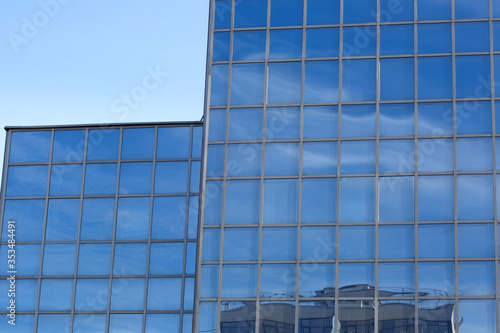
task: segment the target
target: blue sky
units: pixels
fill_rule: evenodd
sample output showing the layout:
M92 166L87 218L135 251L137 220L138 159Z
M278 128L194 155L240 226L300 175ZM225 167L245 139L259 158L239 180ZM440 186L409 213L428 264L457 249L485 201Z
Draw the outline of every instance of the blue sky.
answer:
M111 2L92 0L79 1L71 0L8 1L0 1L0 127L10 126L50 125L65 124L200 120L203 110L208 12L209 0L187 0L179 1L157 0ZM0 152L3 157L4 131L0 135Z

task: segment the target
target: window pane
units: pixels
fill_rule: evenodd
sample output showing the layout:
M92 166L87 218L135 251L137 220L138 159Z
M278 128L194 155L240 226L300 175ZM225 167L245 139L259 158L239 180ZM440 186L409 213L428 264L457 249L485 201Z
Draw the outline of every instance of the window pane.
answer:
M305 75L305 88L304 103L323 103L338 102L338 93L339 71L338 61L311 61L306 62Z
M453 170L453 161L454 157L453 150L453 139L423 139L418 141L418 164L419 172L444 172Z
M292 224L297 223L298 207L298 180L288 179L282 180L265 180L264 185L264 203L263 224Z
M263 264L261 271L261 287L260 292L261 298L286 298L295 297L296 287L296 264Z
M207 225L221 224L222 214L222 196L223 186L222 182L218 181L207 181L206 186L206 194L204 214L204 224Z
M472 261L468 262L459 262L458 267L458 274L459 280L458 291L460 296L487 296L495 294L495 266L494 262L477 262Z
M301 260L315 260L313 261L331 260L335 259L336 243L336 228L332 226L326 226L322 227L301 227L301 243L300 254Z
M6 196L9 197L38 196L46 196L48 169L48 166L10 166L8 169Z
M184 304L183 306L184 310L193 310L194 294L195 285L195 281L194 277L189 279L185 279L184 296Z
M254 0L252 1L242 1L238 3L235 7L235 23L234 21L235 28L260 27L265 27L267 24L267 12L268 4L267 0Z
M457 167L458 171L487 171L492 170L492 143L491 138L457 138Z
M468 22L464 23L455 23L456 48L456 52L489 52L490 47L489 24L488 22ZM475 4L472 8L476 8Z
M459 317L454 321L458 321L458 318L466 318L460 327L461 331L466 332L476 332L479 330L485 332L494 332L496 324L495 305L495 300L459 300Z
M113 275L144 275L146 271L147 244L116 244L115 247L114 259L113 268Z
M257 296L257 265L223 265L222 286L222 298L251 298Z
M248 60L255 60L264 59L266 50L266 31L234 31L233 52L233 61ZM226 43L229 45L229 38Z
M53 199L49 201L49 205L47 221L46 240L49 241L58 241L71 240L75 241L77 237L80 203L80 199Z
M75 162L83 160L84 151L86 134L86 130L80 130L62 131L58 130L54 132L54 143L52 160L58 162Z
M219 271L219 267L215 265L203 265L201 271L201 279L200 298L218 298L218 289Z
M452 40L451 36L452 32L451 24L447 23L439 23L435 24L418 24L418 52L423 54L436 53L451 53L452 49Z
M425 296L443 297L455 295L455 277L454 262L420 262L418 266L419 274L418 273L419 291L421 293L425 293Z
M343 27L343 56L347 57L354 56L372 56L376 55L377 43L377 28L373 26L366 26L362 27Z
M10 151L10 156L9 163L15 163L40 162L48 162L50 157L51 135L51 131L26 132L12 132Z
M412 54L414 53L414 25L389 25L385 26L380 26L380 55L389 55Z
M312 264L300 264L300 282L299 280L300 287L299 292L301 297L325 297L325 291L329 288L333 289L335 282L335 264L321 264L316 263Z
M7 242L8 240L8 221L16 221L16 241L41 241L43 234L43 229L45 210L45 200L6 200L4 208L3 226L2 237L2 241Z
M337 142L307 142L303 144L303 175L319 175L336 174L337 170Z
M127 159L152 159L154 154L154 146L155 128L130 128L123 130L123 137L121 157L122 160Z
M398 297L413 296L415 288L415 267L414 263L379 263L379 297L385 297L389 296L394 297Z
M414 104L386 104L384 105L380 105L380 136L388 137L389 136L414 136Z
M157 158L161 159L180 158L189 158L190 131L190 127L166 127L164 128L158 128L158 137Z
M434 225L419 225L418 229L419 234L418 247L419 258L453 258L455 245L454 244L454 226L451 224L438 224Z
M155 191L155 193L187 193L188 166L188 162L160 162L156 164Z
M75 244L46 244L45 247L43 264L43 268L42 275L74 275L75 258L76 248Z
M474 102L461 102L457 103L457 121L457 134L488 134L492 133L492 111L491 102L487 101L478 101Z
M447 99L453 97L452 72L452 62L451 57L427 57L418 59L418 80L419 81L418 90L419 99Z
M341 226L340 228L339 259L373 259L375 255L375 231L373 226Z
M381 79L380 88L381 100L412 100L414 97L414 66L413 59L403 58L398 59L381 59L380 64L380 75Z
M340 20L340 0L309 0L307 3L307 24L310 25L336 24L338 24Z
M318 28L316 29L307 29L307 36L306 57L308 58L339 57L339 28Z
M207 177L221 177L224 175L225 145L208 145L207 162L207 172L206 170Z
M143 278L115 278L112 283L111 310L143 310L144 300L144 283L145 283ZM124 331L116 331L118 332L122 332Z
M336 179L304 179L302 183L302 223L334 223L336 220Z
M484 83L484 79L490 76L490 60L488 56L456 56L456 98L471 98L490 97L491 93L490 94L489 83L487 89L478 89L478 87L483 87Z
M140 332L142 329L143 314L111 314L110 316L109 333L129 333ZM216 2L222 2L221 0Z
M466 0L455 0L455 15L457 19L461 19L484 18L489 18L489 0L478 0L472 3Z
M301 116L299 107L285 107L281 108L267 108L266 139L271 140L299 139L300 135L300 126Z
M199 326L199 331L205 332L216 331L217 329L217 302L202 302L200 303Z
M459 175L457 180L458 182L458 220L489 220L493 219L493 184L491 175Z
M151 246L149 273L156 275L169 275L167 274L181 275L183 268L183 263L184 243L152 243Z
M17 330L17 332L22 331L30 332L34 330L35 315L34 314L28 315L21 315L17 314L16 317L16 325L14 326L8 323L8 321L6 320L0 322L0 329L2 329L2 332L11 333L11 332L15 333Z
M192 148L192 158L201 158L202 135L203 127L198 126L194 126L196 127L193 127Z
M299 104L301 99L302 63L298 62L285 62L281 63L270 63L269 66L268 89L268 104Z
M197 237L198 222L199 204L199 197L197 196L191 196L189 200L188 226L188 239L196 239Z
M286 26L303 25L303 0L271 0L271 26Z
M494 225L492 224L458 224L458 253L459 257L464 258L494 257L495 242Z
M493 41L494 51L499 51L500 49L500 23L494 21L492 27L493 25L492 35L493 33Z
M267 323L272 323L277 326L275 332L278 333L293 332L295 328L295 306L294 302L261 302L260 309L260 313L259 328L260 332L265 332L269 324ZM286 322L282 322L285 321L281 318L286 318Z
M79 250L78 271L78 275L109 275L110 271L111 249L111 244L81 244Z
M269 59L291 59L302 58L302 47L303 33L302 29L294 29L288 30L270 30L269 55Z
M274 228L263 228L262 247L262 260L296 260L297 254L297 229L294 227L278 227Z
M432 0L418 0L418 16L419 20L442 20L451 19L451 0L438 0L440 1Z
M261 172L262 158L262 144L230 144L228 148L228 166L227 175L231 177L256 176L260 176Z
M116 237L118 240L147 239L148 237L150 206L150 197L144 198L120 198L118 202L118 210L116 232Z
M265 70L264 64L234 64L232 67L231 100L231 105L259 105L264 103L264 84L265 80L264 76Z
M203 248L202 261L218 261L220 252L220 229L207 228L203 230Z
M83 207L81 227L81 232L80 236L81 240L111 240L112 236L114 220L115 202L115 198L88 198L83 200Z
M222 61L229 61L230 37L231 36L229 32L220 32L218 33L214 33L213 38L213 53L212 60L213 62Z
M376 147L375 141L345 141L341 143L341 173L346 174L364 174L375 173L376 158L375 157Z
M375 13L377 12L377 0L349 0L344 5L344 23L355 23L376 22L377 18Z
M232 4L231 6L232 1L230 0L219 0L215 2L215 17L214 28L217 29L229 29L231 26L231 10Z
M360 60L343 60L343 74L342 99L347 102L358 101L374 101L376 98L376 70L377 68L375 59L364 59Z
M115 162L110 164L87 164L86 167L84 195L110 194L115 194L116 190L117 164Z
M91 161L104 160L118 160L120 131L119 129L96 129L94 130L89 130L88 138L87 153L87 160Z
M375 179L371 177L357 177L355 178L342 178L340 188L340 222L375 222Z
M82 176L82 164L69 164L67 165L53 165L52 167L50 189L50 195L80 195L81 190Z
M379 259L414 259L414 245L415 241L414 234L414 227L410 225L384 225L379 227Z
M36 276L39 274L40 260L41 245L20 245L16 244L15 250L15 254L17 261L23 264L16 267L17 275L22 276ZM8 259L8 255L13 253L8 251L12 249L6 244L0 247L0 258L3 262L0 262L0 276L9 276L8 271L11 271L8 266L9 264Z
M167 310L171 311L176 310L180 310L181 304L182 278L149 278L148 299L148 310Z
M38 326L37 333L62 332L69 332L71 320L71 315L55 315L47 314L45 315L41 314L38 318Z
M225 230L224 245L224 261L257 261L258 257L259 235L259 228L228 228Z
M414 153L415 144L414 140L383 140L379 142L379 173L409 173L414 171L415 151Z
M414 176L410 177L384 177L380 178L380 222L409 222L414 221Z
M336 138L338 134L338 108L335 106L312 106L304 108L304 139Z
M229 180L227 181L225 215L225 224L259 224L260 208L260 180Z
M451 135L453 134L453 105L450 103L418 103L418 135L428 135L432 136Z
M362 137L376 137L376 109L375 105L344 105L342 107L341 134L343 138Z
M152 163L122 163L121 166L120 177L119 194L144 194L151 193L152 169Z
M75 314L74 317L73 329L76 333L77 330L94 332L105 332L106 324L106 314Z
M212 68L211 91L210 104L212 106L220 106L227 105L228 83L228 69L229 69L228 65L213 65Z
M109 283L109 279L78 279L77 282L76 289L75 310L80 311L106 311L107 305Z
M454 195L453 176L420 176L418 179L418 203L419 210L418 215L420 221L449 221L453 220L454 214Z
M234 109L230 110L229 139L230 141L237 140L262 140L263 124L263 109L259 108L250 108L248 109ZM223 129L221 134L225 134L225 129ZM220 139L224 141L224 138Z
M381 0L380 4L381 14L381 21L384 22L412 21L414 20L413 12L414 10L414 0L402 0L395 2L391 0Z
M152 239L184 239L186 204L186 199L183 195L179 197L154 197L152 230Z
M15 296L13 297L15 300L15 307L16 311L35 311L36 307L36 302L38 286L38 281L34 279L27 280L23 279L16 281ZM2 295L2 298L5 297L5 302L1 302L2 308L8 310L9 312L10 300L13 299L9 297L10 284L8 280L5 280L5 284L2 283L2 289L5 295L6 296ZM19 329L18 316L16 312L15 323L15 328ZM8 317L4 318L5 322L9 322L12 318ZM2 330L2 332L11 332L8 330ZM17 330L11 331L13 332Z
M201 161L193 161L191 164L190 188L190 193L199 193L200 185L200 183Z
M298 175L299 171L299 143L268 143L266 147L265 175L269 176L288 175Z
M40 299L39 308L40 311L67 311L71 310L72 297L73 285L73 279L43 279L41 283Z
M179 326L180 314L148 314L146 317L146 333L159 333L167 331L170 332L179 332Z
M339 288L355 285L362 285L366 284L370 286L374 286L374 263L341 263L339 266ZM340 291L340 295L342 298L342 291ZM347 290L345 291L349 294Z

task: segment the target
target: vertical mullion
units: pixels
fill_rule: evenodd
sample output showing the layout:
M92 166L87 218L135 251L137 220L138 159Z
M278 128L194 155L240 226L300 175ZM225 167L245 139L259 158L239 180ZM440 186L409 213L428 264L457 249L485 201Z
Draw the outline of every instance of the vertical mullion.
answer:
M414 309L415 313L414 322L414 328L415 332L419 332L419 324L418 291L419 287L418 280L418 224L419 219L418 212L419 207L418 196L418 163L419 159L418 152L418 88L418 24L417 26L418 11L417 0L414 3L414 49L414 150L415 148L414 157L414 281Z
M4 151L3 170L1 182L1 186L0 195L0 235L2 237L3 225L4 214L6 191L7 187L8 164L10 153L10 144L12 132L11 130L7 130ZM3 241L0 236L0 242Z

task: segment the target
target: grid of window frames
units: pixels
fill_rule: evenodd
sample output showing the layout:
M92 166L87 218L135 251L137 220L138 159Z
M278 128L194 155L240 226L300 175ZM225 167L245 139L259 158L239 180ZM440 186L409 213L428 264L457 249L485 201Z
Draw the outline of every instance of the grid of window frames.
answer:
M451 332L453 324L459 332L500 332L498 313L499 288L497 208L500 204L497 170L499 165L500 101L500 0L213 0L211 19L208 109L206 113L206 190L202 207L199 276L199 332L287 332Z
M178 125L93 127L85 128L9 130L7 136L8 146L4 171L3 224L0 248L0 332L9 332L106 332L113 333L134 332L192 332L202 128L200 123ZM8 221L16 221L16 326L8 324L6 314L10 299L7 262Z

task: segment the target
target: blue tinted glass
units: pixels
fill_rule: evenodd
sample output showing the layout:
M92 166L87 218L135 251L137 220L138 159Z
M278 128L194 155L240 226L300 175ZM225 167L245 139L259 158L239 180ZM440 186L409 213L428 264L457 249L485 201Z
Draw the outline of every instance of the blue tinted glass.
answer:
M152 169L152 163L122 163L121 166L120 177L119 194L144 194L151 193Z
M414 51L414 28L413 24L411 25L396 25L380 26L380 55L389 55L412 54Z
M220 32L218 33L214 33L213 38L213 52L212 61L216 62L219 61L229 61L230 37L231 36L229 32Z
M229 141L236 140L262 140L263 124L263 109L259 108L250 108L248 109L234 109L230 110L229 137ZM223 129L221 134L225 134L225 129ZM224 136L223 138L220 140L224 140Z
M349 0L344 3L344 14L343 12L344 19L344 23L354 23L377 22L377 0Z
M188 225L188 239L196 239L197 237L198 214L199 206L199 197L197 196L191 196L189 200L189 204Z
M216 331L217 329L217 302L202 302L200 303L199 326L199 331L205 332Z
M492 13L494 18L500 17L500 1L498 0L492 0Z
M249 298L257 296L257 265L223 265L222 282L222 298Z
M81 234L80 236L81 240L111 240L113 228L115 202L114 198L104 198L94 199L84 199L83 203L83 207L81 227Z
M203 265L201 271L201 283L200 298L218 298L218 290L219 268L217 265Z
M301 0L271 0L271 26L286 26L303 25L303 8L304 2Z
M487 22L470 22L465 23L455 23L456 52L488 52L490 48L489 23Z
M73 285L73 279L43 279L41 283L40 299L39 308L42 311L67 311L71 310L72 297Z
M207 165L206 174L208 178L213 177L221 177L224 175L225 145L208 145L207 161Z
M385 104L380 106L380 136L388 137L389 136L414 136L414 104Z
M436 172L453 171L453 139L423 139L418 141L418 167L420 172Z
M16 267L17 275L22 276L36 276L39 274L41 245L16 245L15 250L15 256L18 262L20 262L23 264ZM8 271L12 271L8 267L9 263L8 256L13 254L8 245L3 245L0 249L0 256L2 261L0 264L0 275L4 275L9 276Z
M10 151L10 163L37 162L49 162L51 134L51 131L41 131L39 132L12 132Z
M158 128L158 137L157 158L162 159L185 158L187 159L189 156L190 134L190 127L167 127L163 128Z
M293 59L302 57L302 47L303 33L302 29L292 29L290 30L271 30L270 33L269 59Z
M219 224L221 223L222 215L222 191L223 187L222 182L216 181L210 181L206 183L206 190L204 224L208 225Z
M479 329L492 332L495 330L496 323L495 304L495 300L459 300L460 318L467 318L467 322L463 322L460 328L463 332L473 332Z
M494 224L459 224L458 229L458 253L459 257L464 258L494 257L495 248L494 243L495 243Z
M75 310L80 311L106 311L107 305L109 283L109 279L78 279L77 282L76 289Z
M196 258L197 247L197 243L193 242L189 242L188 244L187 242L186 259L186 264L185 273L188 274L193 275L195 274Z
M179 332L179 314L148 314L146 321L146 333L159 333L167 331L170 332Z
M487 296L495 294L495 271L494 262L459 262L458 267L458 291L460 296Z
M338 110L337 106L311 106L304 108L304 139L312 139L335 138L338 134Z
M258 27L265 27L267 24L267 16L268 0L251 0L249 1L240 1L235 4L235 20L234 24L235 28Z
M459 175L458 178L458 220L489 220L493 219L493 184L491 175Z
M487 101L476 101L474 102L458 102L456 112L457 134L488 134L492 133L492 113L491 102Z
M409 21L414 21L413 11L414 13L414 0L400 0L396 1L392 0L380 0L380 10L381 22L386 22Z
M201 161L193 161L191 164L191 169L190 188L190 192L193 193L197 193L199 192L200 184Z
M375 157L376 145L375 141L345 141L341 143L341 173L346 174L366 174L375 173L376 155Z
M147 244L116 244L115 247L113 269L113 275L144 275L146 271Z
M111 314L110 317L109 329L109 333L129 333L140 332L142 329L143 314ZM223 1L217 1L218 3Z
M38 322L38 327L37 332L41 333L58 332L69 332L71 321L71 315L53 315L49 314L47 315L39 315Z
M415 151L414 153L415 144L414 140L382 140L379 144L379 173L407 173L414 172L414 167Z
M337 142L307 142L303 144L303 175L318 175L336 174L337 170Z
M147 306L148 310L180 310L181 304L182 278L153 278L149 279L148 298L148 304Z
M418 24L418 53L451 53L452 49L452 40L451 36L452 32L451 24L447 23L439 23L435 24Z
M2 332L10 333L12 332L13 333L23 331L30 332L34 330L35 315L24 315L16 314L16 325L14 326L8 323L8 321L6 320L0 322L0 329L2 329ZM39 317L43 317L46 315L43 315ZM46 331L48 332L52 332L51 329L50 331Z
M229 180L226 185L225 224L259 224L260 200L260 180Z
M188 166L188 162L160 162L156 164L155 191L155 193L186 193L187 191Z
M282 63L269 63L268 90L268 104L299 104L301 99L301 94L302 62L284 62Z
M254 176L260 176L261 172L262 150L262 144L230 144L228 150L228 167L227 174L231 177Z
M489 0L477 0L473 2L466 0L455 0L455 18L458 19L484 18L489 18Z
M15 295L10 295L10 282L6 279L1 279L0 286L4 291L4 295L0 296L0 305L9 312L11 307L10 301L15 299L15 311L35 311L38 286L38 281L33 279L25 280L26 279L16 281ZM18 320L19 319L17 313L14 321L15 325L9 324L9 326L12 326L17 329L11 330L3 330L4 326L0 326L3 332L14 332L19 331ZM4 322L10 322L11 320L10 315L8 318L4 313Z
M492 30L493 37L493 41L494 51L499 51L500 49L500 22L496 21L497 22L493 22L493 32ZM500 5L500 2L499 3Z
M267 108L266 139L271 140L299 139L300 135L300 126L301 116L299 107L285 107L281 108Z
M219 261L220 245L220 229L206 228L203 232L203 252L202 261Z
M284 180L265 180L264 185L264 205L263 220L264 224L288 224L297 223L298 213L298 180L286 179Z
M498 55L494 55L494 74L497 78L500 74L500 56ZM491 90L489 84L489 80L486 79L488 78L481 78L481 88L480 86L481 91L486 90L489 92ZM494 86L496 90L495 91L495 95L496 97L500 96L500 91L499 93L500 88L500 84L495 79Z
M50 195L80 195L81 190L82 174L82 170L83 168L81 164L68 164L66 165L53 165L52 167L50 189Z
M341 134L343 138L356 137L376 137L376 105L344 105L342 108Z
M119 129L96 129L94 130L89 130L88 138L87 153L87 160L93 161L100 160L118 160L120 131Z
M7 185L6 196L11 197L34 196L45 196L47 187L48 166L10 166L8 169Z
M120 198L118 202L117 224L116 229L116 239L122 240L143 239L147 239L148 237L150 206L150 200L149 196L144 198Z
M487 171L492 170L492 142L491 138L457 138L457 171Z
M209 138L208 136L209 141L224 141L226 137L226 119L227 111L224 109L216 109L210 110L209 133Z
M81 244L79 250L78 271L78 275L108 275L110 271L111 249L111 244Z
M380 64L380 73L381 79L380 88L381 100L410 100L414 98L414 60L411 58L402 58L398 59L381 59Z
M262 265L261 274L261 287L260 292L261 298L285 298L295 297L296 287L296 268L295 264L281 264L275 265Z
M226 29L230 28L231 24L231 12L232 4L231 6L232 1L230 0L217 0L219 1L215 1L215 11L214 28L217 29Z
M197 126L198 127L193 127L192 148L192 158L201 158L201 152L203 127Z
M322 293L326 288L330 288L334 287L335 281L335 264L318 264L314 263L312 264L301 264L300 269L300 287L299 291L301 297L319 297L323 296Z
M374 286L374 273L375 269L373 263L341 263L339 266L339 288L346 286L358 285L362 285L366 284L370 286Z
M210 106L222 106L227 104L228 82L228 69L229 69L228 65L213 65L212 68L211 94L210 101Z
M53 199L49 201L46 234L46 240L53 241L76 240L78 228L80 199Z
M128 129L123 129L123 137L121 157L122 160L127 159L152 159L154 154L154 146L155 128L132 128Z
M75 256L76 250L76 246L73 244L46 244L45 247L43 262L43 268L42 275L74 275Z
M380 222L407 222L414 221L414 177L382 177L380 180Z
M307 24L310 25L334 24L338 24L340 20L340 0L309 0L307 3Z
M150 274L159 275L166 275L170 274L177 275L181 275L183 268L183 261L184 243L155 243L151 245L151 250L149 272Z
M259 228L228 228L225 230L224 245L224 261L256 261L258 258Z
M339 28L317 28L315 29L307 29L307 36L306 57L309 58L334 57L339 57Z
M358 101L372 101L376 99L376 82L377 78L376 75L377 68L375 59L363 59L359 60L343 60L342 89L342 99L347 102Z
M281 227L277 228L263 228L262 247L262 260L296 260L297 254L297 229L294 227Z
M103 194L114 194L116 191L117 165L115 162L110 164L87 164L86 167L85 183L84 194L88 195Z
M340 197L340 222L374 222L375 218L375 179L366 177L356 178L341 178Z
M340 226L339 251L339 259L373 259L375 255L375 230L373 226Z
M266 146L265 174L268 176L285 175L298 175L299 169L299 143L268 143Z
M304 103L321 103L338 102L339 65L337 61L310 61L306 63L305 88Z
M377 28L373 26L365 26L363 27L344 27L343 32L343 56L347 57L354 56L368 56L376 54L377 42Z
M453 97L452 72L452 61L451 57L427 57L418 59L418 95L419 99L445 99Z
M451 0L418 0L417 5L418 3L418 20L440 20L451 19Z
M414 226L410 225L399 225L391 226L385 225L379 227L379 259L413 259L415 250Z
M54 131L54 143L52 160L58 162L73 162L82 161L84 154L85 140L86 132L83 130L74 130L70 131Z
M418 247L419 258L454 258L454 235L455 233L453 224L444 224L442 225L420 225L418 229L419 234Z
M144 301L144 286L145 282L144 279L138 278L114 278L112 284L111 310L141 310L142 312Z
M234 33L233 48L233 61L248 60L257 60L265 58L266 46L266 31L238 31Z
M450 103L418 103L418 135L428 135L432 136L451 135L453 134L453 105Z
M456 56L456 98L470 98L491 97L489 78L490 76L490 60L488 56ZM488 82L486 86L484 82L485 80Z
M106 324L106 314L75 314L74 316L73 329L75 332L78 331L101 332L105 332Z
M379 263L379 296L385 297L386 292L395 293L392 297L405 296L413 291L415 287L415 267L414 263Z
M186 204L186 198L183 196L178 196L174 197L154 197L152 230L152 239L184 239Z
M16 221L16 241L41 241L43 235L43 231L45 204L45 200L5 200L2 237L2 241L7 242L8 238L8 221Z
M192 279L185 279L184 296L184 304L183 306L185 310L193 310L194 302L194 296L195 280L194 278Z
M336 220L336 187L337 179L304 179L302 182L302 223L334 223Z
M259 105L264 103L265 64L234 64L232 68L231 95L231 105Z
M418 216L420 221L449 221L453 220L454 214L454 195L453 176L420 176L418 179Z
M301 243L300 254L301 260L309 260L318 261L335 259L336 243L336 229L332 226L327 226L323 227L301 227Z
M436 296L440 297L453 296L455 293L455 279L454 262L420 262L418 268L419 273L418 276L419 293L425 293L425 296Z

